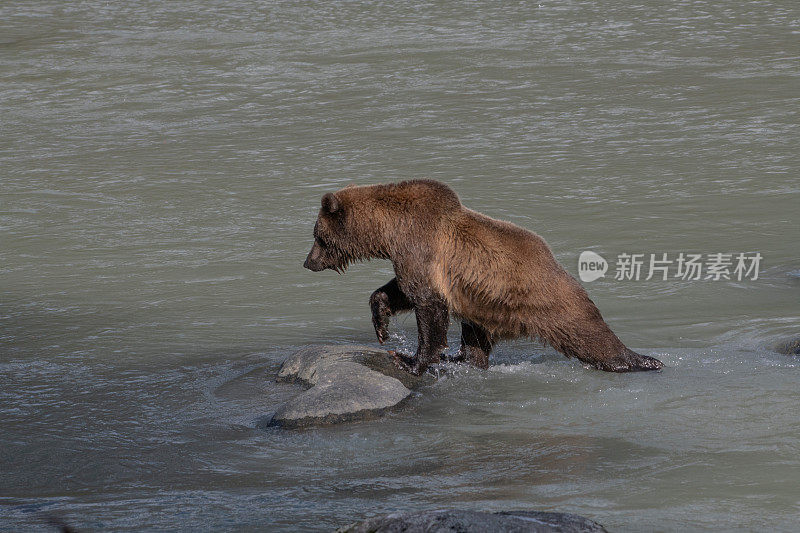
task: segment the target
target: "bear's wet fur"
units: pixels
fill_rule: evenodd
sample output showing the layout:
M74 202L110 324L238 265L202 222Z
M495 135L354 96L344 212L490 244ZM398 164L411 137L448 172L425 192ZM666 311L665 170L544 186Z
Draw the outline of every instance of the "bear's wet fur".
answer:
M432 180L413 180L396 183L349 187L324 195L314 231L315 242L303 266L313 271L329 269L342 273L351 262L375 258L392 260L396 277L372 293L369 301L378 342L387 341L389 316L414 309L420 338L415 356L396 354L398 363L415 374L423 373L430 364L439 362L446 347L450 312L462 321L461 347L458 358L485 369L492 346L502 339L525 337L543 340L562 353L604 371L620 372L662 369L661 361L629 350L610 329L582 286L557 262L545 241L539 235L508 222L500 221L464 207L455 192L445 184Z

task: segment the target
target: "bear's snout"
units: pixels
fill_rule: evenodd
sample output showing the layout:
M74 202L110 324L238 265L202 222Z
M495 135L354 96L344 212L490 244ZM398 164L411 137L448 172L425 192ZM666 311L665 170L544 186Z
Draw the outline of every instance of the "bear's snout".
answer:
M304 262L303 267L314 272L324 271L325 267L321 265L318 257L315 258L315 250L315 246L309 253L307 257ZM317 252L316 256L320 256Z

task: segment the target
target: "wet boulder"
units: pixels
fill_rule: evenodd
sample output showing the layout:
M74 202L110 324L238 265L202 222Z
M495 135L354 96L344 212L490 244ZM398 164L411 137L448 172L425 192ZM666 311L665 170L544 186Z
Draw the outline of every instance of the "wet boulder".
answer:
M482 533L487 532L512 533L607 533L606 529L598 523L578 515L553 512L529 511L488 512L458 510L435 510L418 512L400 512L377 516L364 521L339 528L336 533L428 533L439 532Z
M289 428L296 428L330 424L374 418L397 406L410 396L412 389L435 380L431 375L415 376L397 368L389 352L367 346L351 345L316 345L303 348L289 357L283 364L278 374L278 381L299 383L309 388L278 408L268 425Z
M775 346L775 350L779 353L790 355L800 355L800 336L798 337L785 339L781 341Z

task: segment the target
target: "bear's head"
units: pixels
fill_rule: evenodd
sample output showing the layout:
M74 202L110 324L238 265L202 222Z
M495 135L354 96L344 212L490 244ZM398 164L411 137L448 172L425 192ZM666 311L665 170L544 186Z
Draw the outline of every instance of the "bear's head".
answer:
M346 269L347 265L353 258L349 250L351 242L345 227L345 219L344 206L334 193L328 193L323 196L317 221L314 228L314 243L305 261L303 266L311 271L318 272L326 269L330 269L340 272Z
M411 180L398 183L381 184L360 186L350 185L334 193L328 193L323 196L320 209L314 230L314 243L304 263L304 267L315 272L331 269L341 273L352 262L373 259L394 259L402 248L420 248L440 218L462 208L457 195L445 184L429 180Z

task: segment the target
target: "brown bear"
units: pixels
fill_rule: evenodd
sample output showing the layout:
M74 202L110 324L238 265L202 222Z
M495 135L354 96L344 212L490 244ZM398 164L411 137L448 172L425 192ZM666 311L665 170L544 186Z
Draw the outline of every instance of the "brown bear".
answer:
M448 185L432 180L413 180L396 183L349 187L324 195L314 231L314 243L303 266L313 271L331 269L341 273L352 262L375 258L392 260L396 277L372 293L370 300L373 324L380 344L387 340L389 316L414 309L418 328L418 350L413 357L395 353L397 363L415 375L424 372L429 365L439 362L446 347L450 312L462 320L461 348L456 358L487 369L489 353L497 341L523 336L543 340L565 355L602 370L617 372L661 369L663 364L657 359L631 351L613 333L582 286L562 268L541 236L510 223L494 219L464 207L456 194Z

